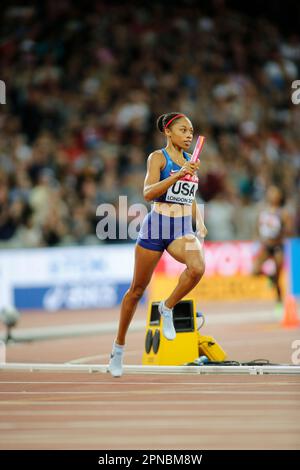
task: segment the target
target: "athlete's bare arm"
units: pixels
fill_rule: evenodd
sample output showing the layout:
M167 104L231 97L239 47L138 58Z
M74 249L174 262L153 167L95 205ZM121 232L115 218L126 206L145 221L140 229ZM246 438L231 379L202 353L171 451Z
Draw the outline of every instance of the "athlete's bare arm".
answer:
M282 213L282 218L284 227L283 230L283 237L290 237L294 235L294 231L293 228L294 226L292 217L288 210L284 209Z
M197 204L196 199L194 199L192 206L192 217L196 224L196 232L199 233L200 237L203 238L207 235L207 230L205 226L203 218L200 210Z

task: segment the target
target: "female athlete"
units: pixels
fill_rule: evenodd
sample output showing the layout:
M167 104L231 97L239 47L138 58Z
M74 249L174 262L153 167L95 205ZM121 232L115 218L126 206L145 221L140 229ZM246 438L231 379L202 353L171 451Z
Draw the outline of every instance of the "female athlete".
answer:
M126 334L138 304L151 279L154 270L165 249L178 261L185 264L186 268L180 276L177 285L168 297L161 301L158 308L162 319L162 331L164 336L171 341L175 339L176 333L173 323L173 307L197 285L202 277L205 269L201 242L207 233L201 213L194 199L198 184L194 182L180 180L186 175L193 176L199 167L199 162L194 163L190 162L191 155L186 152L192 143L193 133L193 127L191 121L182 113L168 113L159 117L157 121L158 130L164 134L167 140L167 146L150 154L147 161L147 171L144 183L144 197L146 201L153 201L151 210L144 218L135 247L135 262L133 280L122 301L118 331L113 346L108 369L113 377L120 377L123 372L123 359ZM196 232L192 229L194 221Z
M277 306L276 310L280 311L282 304L282 293L280 283L280 279L284 258L284 238L292 235L292 222L289 214L283 205L283 194L280 188L273 185L268 188L266 196L266 202L264 207L259 213L257 223L257 230L260 242L260 249L254 262L253 271L254 276L262 274L262 268L265 261L269 259L273 259L275 264L275 272L269 276L270 280L276 289L277 301Z

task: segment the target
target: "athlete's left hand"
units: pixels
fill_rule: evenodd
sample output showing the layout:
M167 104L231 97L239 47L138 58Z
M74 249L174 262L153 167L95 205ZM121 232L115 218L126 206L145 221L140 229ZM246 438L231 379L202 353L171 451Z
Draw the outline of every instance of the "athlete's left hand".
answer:
M196 170L198 170L200 166L200 162L198 159L196 162Z
M202 226L196 233L196 236L202 239L206 237L208 233L208 232L205 226L203 224L203 228Z

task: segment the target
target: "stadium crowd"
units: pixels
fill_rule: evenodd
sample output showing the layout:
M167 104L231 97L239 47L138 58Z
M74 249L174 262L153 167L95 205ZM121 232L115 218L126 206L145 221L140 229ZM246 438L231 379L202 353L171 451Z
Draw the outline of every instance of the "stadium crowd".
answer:
M255 236L255 221L268 186L272 183L283 188L286 206L294 219L294 235L300 235L300 132L300 106L292 102L292 82L300 78L300 31L282 31L278 25L264 18L253 18L226 6L226 2L216 1L205 7L199 2L188 1L178 6L165 2L152 2L148 5L99 2L74 6L70 0L55 1L49 0L21 7L8 5L2 10L3 20L0 32L0 79L6 83L6 104L0 105L0 247L29 247L120 242L116 240L99 241L96 235L96 207L103 202L113 204L118 217L119 195L127 195L129 204L144 203L143 188L147 157L153 150L164 147L164 139L156 129L156 119L162 113L176 111L185 113L193 122L195 133L205 135L207 139L201 159L199 190L200 200L205 203L205 218L210 240L251 239Z

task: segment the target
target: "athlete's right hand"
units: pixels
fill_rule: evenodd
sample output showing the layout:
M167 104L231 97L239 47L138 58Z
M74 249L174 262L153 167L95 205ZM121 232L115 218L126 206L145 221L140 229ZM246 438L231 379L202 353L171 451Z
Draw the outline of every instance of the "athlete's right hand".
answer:
M187 161L177 173L179 179L183 177L188 174L192 176L195 174L200 165L200 162L198 161L194 163L189 161Z

